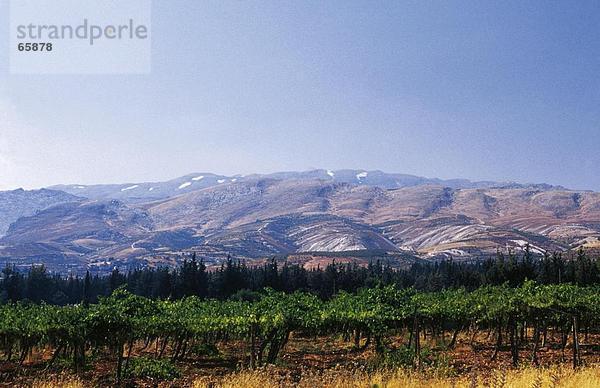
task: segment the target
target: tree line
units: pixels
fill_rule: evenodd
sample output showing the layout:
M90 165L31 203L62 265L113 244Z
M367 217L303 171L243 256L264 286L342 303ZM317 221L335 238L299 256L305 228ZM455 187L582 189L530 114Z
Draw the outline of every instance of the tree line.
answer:
M344 264L333 262L323 268L308 269L296 264L281 263L274 259L260 266L253 266L243 261L230 257L216 270L208 271L202 260L196 260L195 256L184 260L179 268L153 268L133 269L125 273L115 270L109 275L105 276L87 274L83 277L50 274L43 266L34 266L26 273L19 272L14 267L6 266L2 271L0 281L0 303L22 301L43 302L55 305L63 305L81 303L96 303L101 296L108 296L120 286L133 294L153 299L168 299L175 300L190 296L223 300L230 298L245 300L255 300L257 292L267 288L288 293L299 291L309 292L325 300L342 291L351 292L377 285L393 285L399 288L412 288L422 291L437 291L447 289L463 288L473 290L483 286L507 284L516 288L527 280L534 280L540 284L554 284L569 283L585 286L600 283L600 260L581 250L569 255L558 253L536 258L527 247L521 254L499 252L494 259L476 260L468 263L451 260L436 262L419 261L403 269L394 268L383 259L375 259L366 266L360 266L356 263Z

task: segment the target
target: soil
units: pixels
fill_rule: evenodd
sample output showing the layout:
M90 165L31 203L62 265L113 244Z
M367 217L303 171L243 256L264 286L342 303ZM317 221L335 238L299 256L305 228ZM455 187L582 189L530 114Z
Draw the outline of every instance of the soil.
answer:
M373 367L376 355L372 346L363 351L356 350L351 343L332 336L324 337L306 337L292 336L274 368L279 373L292 382L308 371L313 374L336 368L368 370ZM474 374L485 375L500 369L504 370L512 367L510 347L506 346L501 348L495 360L491 360L494 351L493 338L480 331L473 342L463 333L453 350L443 350L443 341L429 338L422 340L422 347L433 349L433 354L445 357L447 370L457 374ZM181 377L169 382L161 382L150 379L131 379L122 381L124 387L187 387L200 377L216 378L235 371L247 365L248 344L242 342L218 343L219 354L210 356L200 355L191 357L176 364L181 372ZM14 362L0 361L0 387L30 387L36 381L52 381L73 373L69 365L64 364L48 367L48 361L52 356L51 349L38 350L27 358L22 367ZM76 375L89 386L107 387L115 385L116 361L108 354L98 354L90 357L86 370ZM549 366L559 364L570 365L571 357L570 342L563 351L558 336L549 336L546 346L539 348L538 355L540 366ZM600 334L594 334L583 340L580 348L582 362L587 365L600 364ZM531 344L520 347L521 365L531 365ZM392 349L400 346L406 341L406 337L387 338L387 346ZM139 348L134 350L134 356L154 356L154 351L151 346L143 350Z

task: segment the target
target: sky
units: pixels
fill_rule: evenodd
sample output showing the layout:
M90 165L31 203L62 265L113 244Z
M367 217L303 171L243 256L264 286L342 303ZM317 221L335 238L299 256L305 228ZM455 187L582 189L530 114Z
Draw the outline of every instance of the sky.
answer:
M8 46L8 0L0 0L0 61L0 189L35 188L61 183L91 184L166 180L192 172L242 174L320 168L334 169L351 168L406 173L429 177L548 183L579 189L600 190L600 2L596 1L310 1L216 1L176 0L152 2L152 72L140 75L13 75L9 73Z

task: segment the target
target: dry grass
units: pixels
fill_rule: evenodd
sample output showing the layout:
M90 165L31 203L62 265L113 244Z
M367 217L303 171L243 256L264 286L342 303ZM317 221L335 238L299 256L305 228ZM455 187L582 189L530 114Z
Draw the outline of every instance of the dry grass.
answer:
M509 371L495 371L486 376L475 375L450 378L438 377L428 377L424 375L404 371L371 373L331 370L321 374L303 373L301 377L294 379L290 376L278 374L276 370L243 371L218 378L205 377L195 381L194 388L214 387L227 388L253 387L268 388L279 388L295 386L301 388L325 387L334 388L367 387L406 388L410 387L417 388L524 388L600 388L600 367L589 367L575 372L566 368L556 367L549 369L528 369Z
M65 375L42 380L36 380L32 383L31 387L36 388L82 388L86 387L82 380L74 376L69 376Z

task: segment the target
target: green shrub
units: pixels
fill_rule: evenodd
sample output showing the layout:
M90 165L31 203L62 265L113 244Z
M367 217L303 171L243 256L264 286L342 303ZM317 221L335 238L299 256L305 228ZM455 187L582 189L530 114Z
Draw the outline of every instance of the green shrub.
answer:
M370 369L391 369L408 367L413 365L415 354L413 349L402 345L401 347L393 349L385 348L383 352L375 355L369 364Z
M168 359L157 359L145 357L140 357L138 358L131 358L129 366L125 374L129 377L144 378L151 378L159 380L171 380L180 376L180 373L177 367Z
M382 353L377 355L370 361L369 366L372 369L390 369L412 367L415 363L415 352L412 347L402 346L400 347L391 349L387 348ZM437 369L444 370L449 368L449 358L443 354L435 353L428 347L422 347L420 356L422 368L423 367L430 369Z
M66 370L73 369L74 365L72 355L60 355L54 359L50 365L49 359L46 363L47 367L53 370L60 371ZM94 352L86 356L85 360L85 364L81 366L83 370L88 371L93 369L93 363L97 360L97 356Z
M221 354L220 353L218 349L214 344L208 343L196 343L192 348L191 352L198 356L217 357Z

